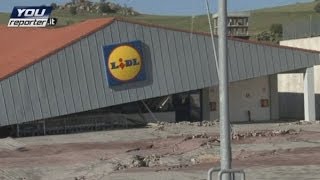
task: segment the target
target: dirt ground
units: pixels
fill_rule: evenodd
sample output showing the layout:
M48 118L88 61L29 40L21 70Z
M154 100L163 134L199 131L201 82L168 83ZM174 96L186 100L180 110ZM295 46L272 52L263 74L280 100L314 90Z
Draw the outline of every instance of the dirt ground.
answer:
M152 180L202 180L206 179L208 169L219 166L219 124L214 122L196 123L183 122L178 124L170 123L149 124L146 128L95 132L76 134L32 137L12 139L10 138L0 139L0 179L24 180L99 180ZM240 168L245 170L247 179L252 180L290 180L312 179L320 180L320 122L309 123L303 122L284 122L280 123L268 123L240 124L232 125L232 138L233 168Z

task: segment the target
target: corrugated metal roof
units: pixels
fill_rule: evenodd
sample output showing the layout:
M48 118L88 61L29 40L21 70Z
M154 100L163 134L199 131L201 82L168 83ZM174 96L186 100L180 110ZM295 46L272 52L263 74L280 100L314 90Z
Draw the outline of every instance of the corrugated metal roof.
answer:
M115 20L152 27L161 28L170 30L205 35L209 36L209 33L199 32L191 32L179 29L139 22L130 20L115 18L102 18L98 19L93 19L69 26L58 28L47 29L45 28L10 28L6 26L0 26L0 81L22 70L52 54L86 36L97 31L102 28L111 24ZM238 39L230 37L229 39L245 42L264 45L268 46L292 49L297 49L310 52L319 52L317 51L313 51L265 43L249 40Z

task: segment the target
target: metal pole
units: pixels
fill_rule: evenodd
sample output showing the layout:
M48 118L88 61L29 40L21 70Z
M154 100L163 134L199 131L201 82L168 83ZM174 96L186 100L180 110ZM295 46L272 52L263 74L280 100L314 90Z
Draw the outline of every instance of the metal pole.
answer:
M309 37L312 37L312 15L310 15L309 27L310 31L309 33Z
M145 107L151 115L154 121L157 122L158 122L158 120L154 114L150 109L146 103L142 100L141 101Z
M227 170L231 169L231 153L230 130L229 112L228 105L228 73L227 50L227 23L226 25L227 17L227 0L219 0L219 4L218 6L219 10L218 17L218 26L219 48L219 64L220 74L219 85L220 107L220 156L221 170ZM231 180L231 177L228 173L222 176L222 180Z
M43 124L43 134L46 135L46 124L44 119Z
M17 137L20 137L20 128L18 123L16 127L18 127L15 129L17 129L16 131L17 135L16 133Z

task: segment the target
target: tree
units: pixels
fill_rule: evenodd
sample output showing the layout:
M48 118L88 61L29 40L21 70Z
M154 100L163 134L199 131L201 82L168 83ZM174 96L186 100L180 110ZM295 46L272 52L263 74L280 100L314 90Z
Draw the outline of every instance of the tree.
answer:
M53 9L53 10L57 9L58 5L55 3L51 3L51 5L50 5Z
M314 8L315 12L320 13L320 2L316 4Z
M275 35L279 37L282 37L283 29L282 24L272 24L270 28L270 32Z
M110 9L109 5L105 3L101 3L99 6L99 9L101 13L106 13L110 12L111 9Z
M72 8L71 6L69 10L72 15L76 15L77 13L77 8L74 6L72 6Z
M112 9L110 5L110 3L100 3L99 8L100 12L103 13L116 13L116 10Z
M257 38L258 41L271 41L272 40L272 36L270 32L266 31L262 31L264 32L259 33L256 38Z

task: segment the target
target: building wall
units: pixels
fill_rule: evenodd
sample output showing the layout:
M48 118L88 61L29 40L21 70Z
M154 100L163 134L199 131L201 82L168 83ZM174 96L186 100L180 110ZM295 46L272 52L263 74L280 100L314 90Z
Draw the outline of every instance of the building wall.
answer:
M210 87L218 84L218 79L210 36L170 30L162 28L136 24L120 21L115 21L110 25L86 37L33 65L5 79L0 82L0 126L13 124L70 114L151 98ZM309 52L277 47L261 44L247 42L231 39L228 42L229 57L229 78L230 82L248 79L306 67L306 62L313 64L320 64L319 53ZM132 40L140 40L144 43L143 50L147 77L146 81L113 87L109 87L106 78L106 72L104 59L101 46L116 43L127 42ZM307 60L301 62L301 57Z
M279 79L280 83L279 90L281 92L294 92L303 93L303 74L289 74L287 75L280 75ZM281 41L280 44L283 45L293 47L301 48L320 51L320 37L315 37L311 38L308 38L291 40ZM320 66L315 66L315 90L317 94L320 94ZM284 82L283 84L281 83Z
M270 120L270 96L269 79L268 76L257 78L236 82L230 83L229 90L230 95L229 99L230 111L230 120L233 122L244 122L249 120L248 111L252 112L251 113L251 120L255 121ZM216 102L217 107L217 111L211 111L210 118L213 119L218 119L219 115L219 91L217 86L210 88L210 102ZM260 104L261 99L268 99L269 103L269 107L261 107L261 102Z
M280 115L284 118L297 118L302 119L304 118L303 95L304 88L303 73L297 73L293 74L278 74L278 84L279 90L278 88L280 99ZM281 41L279 44L287 46L307 49L320 51L320 37L314 37L312 38L307 38L291 40ZM317 116L320 120L320 66L314 66L315 84L316 102L316 106Z
M216 68L214 62L209 60L213 60L213 53L211 47L211 41L210 37L202 35L192 35L188 33L168 30L160 28L138 25L120 21L115 22L101 30L73 44L16 74L0 82L0 126L12 124L75 113L115 105L186 91L199 89L210 86L217 83ZM133 40L141 40L144 44L144 58L147 74L147 81L121 85L113 88L108 85L106 77L106 72L104 59L102 51L102 46L115 43L132 41Z

